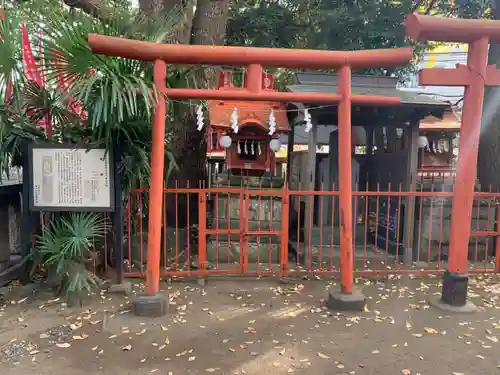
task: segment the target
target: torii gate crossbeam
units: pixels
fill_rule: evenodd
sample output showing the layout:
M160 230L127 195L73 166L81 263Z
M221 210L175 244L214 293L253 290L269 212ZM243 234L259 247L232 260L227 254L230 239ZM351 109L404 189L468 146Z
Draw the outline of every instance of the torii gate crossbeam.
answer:
M469 43L467 65L457 65L456 69L421 69L419 76L419 84L423 86L465 86L465 91L461 123L461 129L456 180L452 202L449 263L444 278L441 302L447 306L463 308L471 305L467 300L468 275L468 251L471 227L475 180L477 176L477 162L484 94L485 86L500 86L500 71L494 66L487 66L489 43L500 43L500 21L454 19L412 14L407 17L406 22L407 35L415 40L425 40L464 43Z
M351 93L351 69L362 69L378 67L393 67L406 64L412 59L412 50L408 48L364 51L329 51L217 46L204 46L150 43L100 35L90 34L87 39L93 52L110 56L115 56L155 62L154 73L154 84L160 94L156 105L153 122L153 140L151 162L152 175L151 179L149 213L149 228L146 282L147 286L147 295L136 301L135 312L139 314L160 315L165 312L165 304L159 292L159 278L164 177L164 144L166 109L165 99L237 100L289 102L326 103L338 104L339 148L339 181L341 237L341 291L330 296L332 303L337 307L343 309L363 309L365 301L362 294L353 292L353 246L352 223L351 134L351 105L394 105L400 103L400 97L389 97L365 95L355 95ZM244 66L248 67L248 88L244 90L218 90L172 89L166 87L166 63L185 64L202 64ZM261 79L263 67L272 67L323 69L339 69L339 93L308 93L269 92L261 89ZM288 246L287 241L281 239L281 247ZM200 252L206 251L200 241Z

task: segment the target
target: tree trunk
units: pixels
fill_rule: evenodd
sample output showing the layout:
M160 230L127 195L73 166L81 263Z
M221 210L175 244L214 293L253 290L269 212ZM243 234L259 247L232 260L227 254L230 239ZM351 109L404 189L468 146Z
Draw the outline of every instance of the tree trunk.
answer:
M185 186L189 183L191 187L196 187L207 178L205 171L206 157L206 127L201 131L197 130L194 111L192 107L184 124L170 124L176 129L174 137L177 141L172 144L172 149L180 170L172 176L171 183L176 183L180 186ZM193 44L209 45L213 44L220 45L224 44L229 13L229 0L198 0L190 32L186 34L190 36L190 40L182 39ZM200 88L213 88L216 82L217 68L197 67L194 72L196 86ZM186 13L194 8L191 3L186 8Z
M226 37L226 29L229 17L229 10L230 0L139 0L140 9L147 15L154 19L159 12L171 12L181 15L178 25L178 29L173 39L168 41L176 43L209 44L223 45ZM197 130L193 107L182 123L176 124L167 124L167 129L173 133L170 142L169 147L179 167L178 171L173 173L169 181L169 185L198 187L202 181L206 180L205 166L206 162L206 125L202 131ZM62 0L69 6L77 8L102 20L112 20L112 13L98 0ZM167 217L182 226L186 226L187 208L185 204L187 201L185 196L179 200L173 199L167 199ZM196 86L203 88L211 88L215 85L218 69L214 68L199 67L195 72ZM193 201L190 207L190 224L194 224L197 220L197 201L195 195L191 194ZM209 114L205 112L205 117ZM175 216L179 216L178 221Z
M139 7L143 13L144 12L148 17L154 18L155 15L164 10L164 4L163 0L139 0Z
M499 104L500 100L500 87L487 87L485 91L485 98L483 108L483 114L481 126L481 134L479 146L478 165L478 175L482 190L488 192L491 188L493 192L500 192L500 108ZM492 44L489 51L489 64L496 64L497 68L500 68L500 45ZM495 0L493 15L493 19L500 20L500 0Z
M171 148L179 168L177 172L173 173L169 182L170 187L175 184L181 187L197 187L204 184L208 177L206 171L206 148L207 127L210 121L205 121L205 126L202 131L197 131L194 107L190 109L184 124L173 124L175 133L174 138L178 140ZM214 45L224 45L226 30L229 14L229 0L198 0L190 34L190 44ZM189 206L185 204L187 197L181 197L176 203L174 199L167 200L167 217L175 218L178 211L178 225L192 225L197 223L198 204L196 195L192 194ZM219 69L215 67L199 67L195 68L194 73L195 85L200 88L214 88ZM187 206L189 209L189 223L187 223ZM204 116L208 118L208 112L204 110Z

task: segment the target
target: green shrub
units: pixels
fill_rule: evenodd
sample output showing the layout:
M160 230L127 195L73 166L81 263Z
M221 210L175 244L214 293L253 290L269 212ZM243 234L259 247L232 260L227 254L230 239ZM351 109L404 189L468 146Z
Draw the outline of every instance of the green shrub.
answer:
M41 234L37 236L37 244L34 254L38 264L43 266L58 279L58 294L65 293L67 300L76 299L80 300L99 286L99 279L88 267L96 257L96 252L93 244L103 239L109 226L106 217L100 214L92 213L70 213L50 220L42 226Z

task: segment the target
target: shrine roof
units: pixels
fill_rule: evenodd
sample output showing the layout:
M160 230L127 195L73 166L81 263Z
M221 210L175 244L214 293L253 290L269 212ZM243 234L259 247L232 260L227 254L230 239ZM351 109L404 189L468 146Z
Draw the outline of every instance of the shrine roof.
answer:
M398 80L394 77L359 75L353 75L351 85L352 93L360 95L377 95L389 97L399 97L402 104L410 105L420 107L449 107L449 103L431 98L428 96L400 90L397 87ZM305 92L334 93L338 92L338 77L336 74L316 73L296 73L296 84L288 85L286 89L292 92Z
M422 131L460 132L461 122L460 117L453 111L446 111L442 119L437 118L433 116L428 116L421 120L418 128Z
M226 128L230 128L232 124L232 112L236 106L239 123L250 123L254 122L268 129L269 116L271 111L274 111L276 122L276 130L279 132L289 132L289 125L285 107L282 103L268 102L257 102L220 100L208 101L210 117L210 122L211 126Z

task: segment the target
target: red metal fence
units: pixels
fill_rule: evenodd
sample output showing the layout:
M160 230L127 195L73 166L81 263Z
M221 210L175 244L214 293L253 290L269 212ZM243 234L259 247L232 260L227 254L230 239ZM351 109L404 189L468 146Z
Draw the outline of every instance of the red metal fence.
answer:
M161 269L161 276L199 276L213 274L268 275L290 276L303 275L338 275L340 268L340 229L337 190L250 189L229 187L200 189L190 188L164 189L164 197ZM450 185L428 186L427 191L404 191L401 184L395 187L389 184L383 188L378 184L373 191L356 189L353 193L353 218L354 270L356 275L395 274L436 274L445 270L448 253L452 194ZM478 191L475 195L469 251L470 272L495 272L500 270L500 263L495 260L495 249L499 249L500 233L496 228L500 213L498 204L500 193ZM147 248L147 213L148 191L137 190L131 193L125 209L125 258L124 277L144 277L146 268Z

